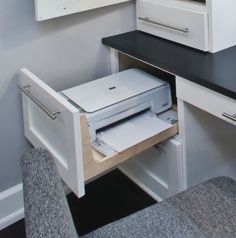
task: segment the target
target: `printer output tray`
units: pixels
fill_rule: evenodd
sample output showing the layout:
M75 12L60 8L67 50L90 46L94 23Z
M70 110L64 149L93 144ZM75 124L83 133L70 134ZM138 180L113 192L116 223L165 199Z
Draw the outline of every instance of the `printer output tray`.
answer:
M153 113L146 111L125 120L120 123L114 125L104 129L97 133L97 139L95 143L93 143L93 147L103 154L107 156L115 152L121 152L149 138L171 127L171 124L160 119Z

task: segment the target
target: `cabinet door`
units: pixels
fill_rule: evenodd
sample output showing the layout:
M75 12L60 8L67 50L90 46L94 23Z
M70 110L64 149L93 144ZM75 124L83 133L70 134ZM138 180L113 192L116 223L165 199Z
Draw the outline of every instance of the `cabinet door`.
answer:
M27 69L21 69L21 77L20 86L23 91L22 96L24 123L24 130L26 138L36 147L40 147L50 151L56 162L60 175L64 181L73 191L78 197L84 196L84 176L82 154L82 152L80 118L80 113L78 109L72 105L62 96L47 85Z

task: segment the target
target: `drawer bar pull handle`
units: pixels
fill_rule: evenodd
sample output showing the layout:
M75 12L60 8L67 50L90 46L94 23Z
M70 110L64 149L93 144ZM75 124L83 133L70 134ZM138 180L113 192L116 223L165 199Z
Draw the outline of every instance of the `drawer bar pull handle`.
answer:
M179 28L172 26L161 23L151 20L147 17L138 17L138 19L143 21L157 25L161 27L166 28L180 32L185 33L189 33L189 29L187 28Z
M235 122L236 122L236 114L231 115L227 113L224 112L222 115L222 116L227 118Z
M53 120L55 120L57 118L57 114L58 114L63 110L57 110L59 111L52 112L46 107L36 98L26 89L32 86L28 85L22 86L18 84L16 84L17 86L20 90L21 91L33 101L43 112Z

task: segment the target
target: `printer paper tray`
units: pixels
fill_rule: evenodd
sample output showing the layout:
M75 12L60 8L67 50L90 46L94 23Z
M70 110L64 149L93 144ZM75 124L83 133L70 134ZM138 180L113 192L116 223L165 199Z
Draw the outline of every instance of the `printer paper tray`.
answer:
M149 111L139 113L139 114L123 122L114 125L104 129L97 134L97 144L96 148L99 152L103 152L104 155L109 155L115 152L121 152L159 133L171 127L171 124L160 119L154 114ZM104 147L110 148L107 154L105 148L101 150L98 149Z
M69 188L79 197L83 196L85 192L84 186L86 182L92 179L124 161L161 142L177 134L178 130L177 123L170 126L171 127L139 143L138 143L123 151L106 157L92 149L90 144L87 121L86 115L80 112L79 109L69 102L61 95L55 91L31 72L26 69L22 69L21 74L20 87L23 92L22 97L24 124L24 132L27 139L36 147L41 147L47 149L52 155L56 162L60 175Z
M178 133L178 123L173 124L168 128L161 132L143 141L132 146L125 150L120 152L116 152L109 156L105 156L97 151L91 147L87 126L87 122L86 115L82 113L81 118L81 124L83 155L84 169L84 173L85 181L88 181L119 164L148 149L157 144L170 138Z

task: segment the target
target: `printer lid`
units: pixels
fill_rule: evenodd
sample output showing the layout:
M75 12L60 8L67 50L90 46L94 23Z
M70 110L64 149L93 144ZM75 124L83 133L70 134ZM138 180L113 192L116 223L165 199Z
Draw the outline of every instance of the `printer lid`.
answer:
M68 98L80 107L87 112L94 112L122 101L148 91L159 87L167 83L141 70L134 68L136 69L129 69L112 75L89 82L63 91L61 92Z

